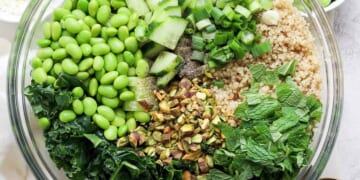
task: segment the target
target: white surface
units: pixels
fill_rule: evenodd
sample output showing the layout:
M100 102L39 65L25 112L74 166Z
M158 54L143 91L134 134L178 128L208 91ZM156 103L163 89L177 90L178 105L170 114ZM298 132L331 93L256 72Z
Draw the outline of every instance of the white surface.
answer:
M24 11L27 5L30 1L31 0L0 0L0 20L8 22L19 22L23 11Z
M334 27L339 43L343 58L345 91L343 117L340 131L337 142L329 162L322 176L336 178L343 180L360 180L360 135L359 131L360 127L360 115L359 111L360 91L360 60L358 59L360 56L360 0L347 0L340 8L334 11L334 16L335 20ZM14 24L0 22L0 103L0 113L2 116L0 123L0 179L34 179L20 153L11 130L10 121L8 115L6 100L6 74L8 55L10 44L15 33L16 25Z

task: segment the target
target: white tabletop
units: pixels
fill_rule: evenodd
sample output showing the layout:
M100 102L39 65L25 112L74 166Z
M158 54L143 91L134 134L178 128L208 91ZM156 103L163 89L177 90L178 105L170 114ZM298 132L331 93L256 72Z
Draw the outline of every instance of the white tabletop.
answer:
M334 29L340 46L343 61L345 93L344 100L344 108L341 126L336 145L322 177L330 177L345 180L349 180L360 179L360 120L359 106L360 98L360 60L358 59L360 56L360 0L347 0L340 8L334 11ZM33 179L31 174L19 151L16 143L11 131L11 128L7 110L6 97L6 71L8 58L11 42L15 33L16 24L6 23L0 22L0 103L0 113L4 118L0 122L0 179Z

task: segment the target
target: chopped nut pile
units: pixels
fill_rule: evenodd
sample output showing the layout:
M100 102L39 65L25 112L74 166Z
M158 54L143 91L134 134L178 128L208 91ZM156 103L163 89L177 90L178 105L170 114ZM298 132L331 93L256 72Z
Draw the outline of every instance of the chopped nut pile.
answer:
M159 102L159 110L151 112L153 119L148 128L151 134L146 141L147 146L144 151L147 155L152 156L158 155L159 158L157 162L162 165L169 164L173 160L185 160L196 161L199 166L200 173L206 173L213 165L211 156L206 153L209 147L219 148L224 146L224 138L215 126L221 120L215 108L216 102L213 96L208 90L203 88L198 85L200 79L189 80L185 78L178 83L174 83L166 90L159 90L154 92Z

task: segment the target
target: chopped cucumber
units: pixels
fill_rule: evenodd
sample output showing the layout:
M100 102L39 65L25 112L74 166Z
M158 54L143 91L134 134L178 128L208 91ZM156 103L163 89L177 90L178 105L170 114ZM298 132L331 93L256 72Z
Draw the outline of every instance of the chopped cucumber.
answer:
M170 49L174 50L179 40L183 34L185 30L188 23L187 20L181 18L175 17L168 17L165 21L156 26L153 26L152 30L150 32L149 39L153 41Z
M135 110L139 109L139 105L140 106L144 109L149 110L156 108L157 101L153 93L153 91L155 88L155 79L152 77L141 78L137 77L129 77L129 85L130 90L134 92L135 96L135 100L133 103L132 101L129 103L125 102L124 105L125 106L129 109L133 109Z
M182 11L180 6L171 6L166 8L165 7L165 11L168 16L172 16L181 17L182 15Z
M140 16L144 16L149 12L150 12L146 2L143 0L126 0L126 3L129 8L129 9L133 10L136 14Z
M179 6L178 1L179 0L163 0L165 1L160 2L158 6L159 8L164 9L171 6Z
M168 73L161 77L158 77L157 82L157 86L160 87L164 87L174 78L177 73L176 71L172 71Z
M174 71L181 63L182 65L183 60L181 57L173 53L165 51L162 51L156 59L150 70L150 74L157 75L155 76L160 76L172 71Z
M143 112L147 110L138 102L136 101L127 101L125 102L124 102L123 106L123 110L126 111L130 111L132 112L139 111Z
M154 42L150 42L146 44L142 47L144 53L144 57L149 58L151 59L156 57L158 56L160 52L164 51L166 48L163 46Z
M162 0L146 0L146 2L151 11L153 11L158 8L158 6Z

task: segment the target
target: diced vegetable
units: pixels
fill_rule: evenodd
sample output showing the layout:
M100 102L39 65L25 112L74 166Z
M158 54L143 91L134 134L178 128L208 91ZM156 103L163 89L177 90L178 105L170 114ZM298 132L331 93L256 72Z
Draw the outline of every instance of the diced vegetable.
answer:
M130 9L134 11L137 15L141 16L145 16L149 11L149 9L145 1L143 0L126 0L126 3L129 8Z
M150 31L149 39L170 49L174 50L180 38L183 34L188 23L185 19L180 18L176 17L170 17L166 19L166 20L155 27Z
M171 71L174 71L183 61L183 59L179 56L173 53L165 51L162 51L156 59L150 70L150 74L157 75L157 76L166 74L167 73Z
M168 73L163 76L158 78L157 81L157 83L156 83L158 87L164 87L176 76L177 72L176 71L172 71Z
M154 42L150 42L148 43L142 47L142 48L144 52L144 57L150 58L154 58L159 55L159 53L165 50L166 48L163 46Z

